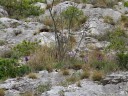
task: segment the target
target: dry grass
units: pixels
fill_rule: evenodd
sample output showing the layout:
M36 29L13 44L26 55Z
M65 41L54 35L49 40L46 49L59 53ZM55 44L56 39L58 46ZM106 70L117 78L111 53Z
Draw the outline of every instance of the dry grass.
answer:
M0 87L0 96L5 96L5 92L3 88L2 90Z
M62 72L63 75L69 75L70 73L68 69L63 69Z
M80 77L82 79L89 78L90 74L90 72L86 70L86 71L83 72Z
M49 73L52 72L53 72L53 67L49 65L48 66L47 64L46 69Z
M50 27L53 25L53 21L51 17L45 17L45 19L43 19L43 24L47 26L51 26Z
M32 92L26 92L21 95L22 96L34 96Z
M81 82L79 80L77 83L78 88L79 87L81 87Z
M37 79L37 74L35 73L30 73L29 75L28 73L28 78L35 79Z
M104 18L104 22L112 25L116 25L115 24L112 17L108 16L105 16Z
M79 70L82 69L83 64L75 64L73 66L72 64L72 68L75 70Z
M39 49L33 54L32 55L28 63L29 65L32 69L32 70L39 71L45 69L49 70L50 71L52 66L55 61L56 63L56 56L55 58L56 54L55 49L53 47L49 47L46 45L43 46L43 47Z
M93 80L96 81L101 81L102 80L104 75L103 76L103 72L99 71L94 71L92 77Z

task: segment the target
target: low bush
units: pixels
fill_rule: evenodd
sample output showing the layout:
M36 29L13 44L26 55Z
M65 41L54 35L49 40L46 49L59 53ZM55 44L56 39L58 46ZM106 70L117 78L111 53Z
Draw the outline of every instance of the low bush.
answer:
M28 63L29 66L35 71L39 71L44 69L48 69L50 71L51 70L53 65L57 60L56 56L56 52L54 48L55 47L49 47L46 45L43 46L35 51L36 52L29 57L31 57Z
M19 67L18 63L17 65L17 60L13 59L7 59L9 58L3 59L5 58L0 58L0 79L5 78L12 77L13 78L17 76L22 76L29 73L30 71L29 67L25 65Z
M0 87L0 96L5 96L5 92L3 88L2 90Z
M63 75L69 75L70 73L68 69L63 69L62 72Z
M124 6L127 7L128 7L128 1L126 1L125 3L124 1Z
M89 78L90 74L90 72L86 70L87 71L85 71L82 73L80 78L82 79Z
M28 76L28 78L35 79L37 79L37 74L35 73L29 73Z
M117 62L120 68L123 69L128 69L128 53L118 53L117 56Z
M31 72L31 71L30 67L26 65L22 65L22 66L17 67L17 76L23 76Z
M0 2L0 6L1 4L7 11L10 17L18 19L24 18L32 15L37 16L42 13L44 12L44 11L40 9L40 8L33 5L37 0L17 0L19 1L15 0L8 0L10 1L5 0L1 0Z
M117 66L116 62L103 60L101 61L94 61L91 63L91 67L97 70L102 70L106 73L114 71L118 69L118 64Z
M70 26L71 29L76 28L78 28L80 25L81 24L86 22L87 18L87 17L84 16L83 11L79 10L77 7L73 6L69 6L66 10L61 13L61 15L64 20L64 22L63 22L66 26L68 29Z
M1 79L5 77L16 77L16 70L15 66L17 65L16 60L12 59L6 59L0 58L0 79Z
M94 71L93 74L92 79L95 81L101 81L103 78L103 73L100 71Z
M12 58L18 59L19 58L22 56L29 56L32 52L33 54L35 50L40 47L38 44L40 42L36 41L35 42L25 41L24 39L24 41L19 44L18 44L12 49L13 53Z

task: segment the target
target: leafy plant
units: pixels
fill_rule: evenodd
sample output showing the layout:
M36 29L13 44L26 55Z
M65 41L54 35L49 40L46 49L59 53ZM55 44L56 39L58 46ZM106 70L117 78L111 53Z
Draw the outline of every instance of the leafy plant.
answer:
M124 6L127 7L128 7L128 1L126 1L125 3L124 1Z
M80 10L76 7L75 6L70 6L64 11L61 14L63 18L63 16L68 25L68 29L72 28L79 25L80 21L82 21L81 18L83 18L85 16L83 15L83 11ZM85 19L85 18L84 18ZM85 21L86 21L86 20Z
M37 16L41 13L43 13L43 12L40 8L33 5L33 3L37 2L38 1L42 1L40 0L17 0L19 1L15 0L7 0L9 1L5 0L1 0L0 3L0 5L4 6L7 11L11 17L18 19L30 16L32 15Z
M39 46L38 43L40 43L36 41L34 42L26 41L24 40L23 42L17 45L12 49L13 51L13 56L14 58L18 58L22 56L28 56L32 53L30 52L34 52Z
M113 32L111 32L110 36L109 34L110 41L110 45L107 47L110 49L116 50L118 52L123 52L127 50L126 46L127 44L127 36L124 30L122 30L119 28L118 28Z
M15 78L13 77L20 76L24 76L22 75L26 74L30 72L30 68L28 66L24 65L23 65L19 67L18 63L17 65L17 60L13 59L4 58L0 58L0 79L10 77Z
M120 68L124 69L128 69L128 53L118 53L117 56L117 63L118 63Z
M0 58L0 79L2 79L4 77L16 77L16 68L15 67L17 63L16 64L16 60L12 59L6 59Z

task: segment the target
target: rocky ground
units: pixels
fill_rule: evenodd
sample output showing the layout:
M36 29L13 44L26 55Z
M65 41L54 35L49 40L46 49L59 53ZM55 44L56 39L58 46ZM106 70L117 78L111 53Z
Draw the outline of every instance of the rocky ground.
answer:
M36 79L31 79L26 76L27 77L16 78L12 79L8 79L5 81L0 83L0 88L4 88L6 91L6 95L4 96L20 96L20 94L25 92L26 91L35 91L39 85L50 84L51 86L49 90L44 92L40 93L40 96L128 96L128 72L121 72L113 73L105 77L103 81L99 83L100 82L94 82L88 79L84 79L80 81L81 86L77 85L78 81L74 84L69 84L65 86L61 84L66 81L66 76L64 76L59 72L53 71L55 72L49 73L46 71L39 71L41 72L37 73L38 78ZM20 20L12 19L8 17L8 13L4 10L2 6L0 6L0 42L4 42L0 44L0 54L4 53L5 52L11 48L12 46L17 44L23 41L23 40L27 40L34 41L35 39L40 40L41 40L41 44L42 44L48 43L56 41L54 39L54 34L48 26L44 25L42 19L46 18L45 17L45 16L49 16L49 13L47 9L44 14L39 16L40 17L32 18L28 18L24 20ZM80 46L79 45L79 49L84 50L90 46L90 45L97 48L103 48L109 44L109 42L105 41L98 41L98 39L93 36L98 36L105 33L106 31L111 30L114 28L113 24L108 23L104 22L104 18L102 17L109 16L112 18L114 23L117 24L120 19L122 14L126 13L125 16L128 16L128 8L123 6L122 2L119 2L115 7L115 9L107 8L99 8L101 7L96 8L91 4L78 4L78 6L77 7L83 11L85 15L89 17L86 23L84 23L82 28L81 28L76 32L75 33L78 42L80 40L80 36L84 33L86 35L83 40ZM60 13L59 10L61 7L61 11L66 9L69 6L76 4L76 3L69 1L65 1L54 6L52 12L58 14ZM47 6L43 3L41 8L45 8ZM46 30L50 30L50 32L46 32ZM45 31L40 31L40 30L44 30ZM40 5L40 3L36 5ZM89 30L86 29L89 28ZM71 74L73 74L72 71Z
M38 96L127 96L128 94L128 72L121 72L113 73L105 77L102 81L103 82L95 82L88 79L84 79L80 81L80 86L78 86L78 82L77 82L74 84L67 84L65 80L66 80L67 76L63 76L61 72L56 72L48 73L48 71L39 71L41 72L37 73L38 78L36 79L31 79L26 76L26 77L17 78L11 79L9 79L5 81L0 84L0 88L4 88L6 91L6 95L4 96L20 96L21 93L28 92L35 92L39 85L43 85L50 84L50 86L51 86L49 90L44 92L40 93L41 91L37 90L39 91L37 92L41 94ZM76 71L70 71L70 75L75 74L77 74L82 71L80 70Z

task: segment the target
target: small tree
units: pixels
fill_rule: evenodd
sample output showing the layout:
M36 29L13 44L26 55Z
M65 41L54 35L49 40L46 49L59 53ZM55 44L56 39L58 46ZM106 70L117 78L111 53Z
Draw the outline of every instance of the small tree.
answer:
M72 6L70 6L65 10L60 13L60 15L53 14L52 11L52 10L55 0L53 0L52 5L53 6L48 9L50 13L51 19L52 17L54 31L55 33L56 46L58 53L57 51L58 57L58 58L61 62L62 61L65 59L66 53L68 51L72 50L70 46L73 45L71 41L73 41L71 40L75 41L77 40L73 39L73 36L71 31L74 26L75 28L77 23L77 27L79 26L81 21L81 17L86 21L85 17L87 16L84 16L82 11L78 9L76 5ZM64 33L63 31L64 29L68 29L68 32ZM48 6L47 1L47 0L45 0L45 1ZM59 29L59 33L58 31Z

